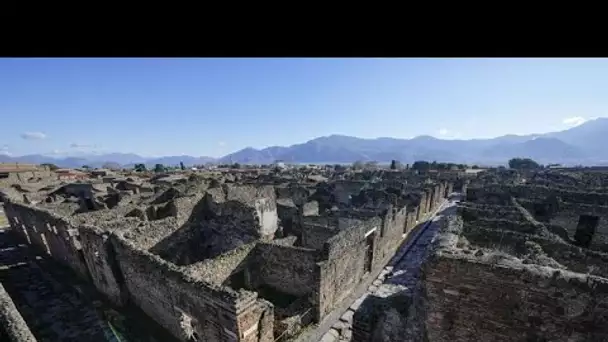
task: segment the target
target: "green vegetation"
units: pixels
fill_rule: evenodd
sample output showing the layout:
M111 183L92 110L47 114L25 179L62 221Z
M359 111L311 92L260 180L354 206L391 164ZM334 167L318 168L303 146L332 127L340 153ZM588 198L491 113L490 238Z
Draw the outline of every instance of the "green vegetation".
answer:
M398 170L403 168L403 166L400 162L396 160L392 160L390 165L390 169L393 170Z
M44 163L40 165L43 166L47 167L52 171L54 171L60 168L54 164L50 163Z
M529 158L514 158L510 160L509 160L508 164L511 169L526 170L538 169L542 166L535 161Z
M137 172L146 172L147 170L146 166L144 165L146 164L135 164L134 169Z

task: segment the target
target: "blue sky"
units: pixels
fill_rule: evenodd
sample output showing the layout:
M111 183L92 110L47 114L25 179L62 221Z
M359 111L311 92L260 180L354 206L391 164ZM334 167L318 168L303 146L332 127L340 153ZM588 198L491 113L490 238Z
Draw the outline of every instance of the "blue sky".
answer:
M248 146L258 148L299 143L324 135L341 134L368 138L383 137L408 138L425 134L446 138L480 138L511 134L541 133L569 128L591 118L607 116L608 110L608 60L602 59L203 59L0 59L0 153L19 155L35 153L63 155L110 152L132 152L147 156L173 155L220 156Z

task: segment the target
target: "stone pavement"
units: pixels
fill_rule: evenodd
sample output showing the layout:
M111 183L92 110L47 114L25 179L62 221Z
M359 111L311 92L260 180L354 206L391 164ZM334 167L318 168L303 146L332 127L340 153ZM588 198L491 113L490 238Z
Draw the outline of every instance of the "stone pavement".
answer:
M449 201L444 201L435 212L429 215L431 219L413 230L401 246L393 258L361 296L352 303L348 309L343 313L338 322L334 323L331 328L322 337L319 342L351 341L352 337L352 325L354 313L368 296L384 291L386 287L390 288L394 284L404 285L412 288L418 280L421 265L426 255L428 245L437 233L440 227L439 221L440 219L437 214L454 207L456 203Z

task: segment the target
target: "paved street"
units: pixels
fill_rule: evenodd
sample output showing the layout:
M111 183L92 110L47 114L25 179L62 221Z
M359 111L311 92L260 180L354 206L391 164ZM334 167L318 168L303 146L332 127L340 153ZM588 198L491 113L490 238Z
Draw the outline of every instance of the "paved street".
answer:
M354 313L365 299L370 295L383 290L383 285L389 286L395 284L402 285L412 288L417 283L420 272L420 267L426 256L429 244L437 233L440 227L439 221L442 215L455 210L458 197L454 196L453 200L447 200L430 216L430 220L423 224L413 230L400 247L395 256L378 276L356 300L344 311L339 320L334 321L330 329L325 329L320 341L321 342L350 341L352 337L352 322ZM317 330L321 331L323 328L323 323ZM330 325L325 322L325 326Z

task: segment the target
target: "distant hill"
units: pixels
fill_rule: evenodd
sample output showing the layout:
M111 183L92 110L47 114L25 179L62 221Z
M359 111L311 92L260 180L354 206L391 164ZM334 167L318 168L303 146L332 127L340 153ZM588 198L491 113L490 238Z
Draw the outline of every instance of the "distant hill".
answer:
M78 168L86 165L93 168L100 168L107 163L112 163L120 165L124 167L132 167L136 164L143 163L152 168L156 164L161 164L165 165L176 166L183 162L185 166L201 165L210 162L214 162L216 158L206 157L178 156L170 156L154 158L147 158L134 154L111 153L111 154L59 158L50 156L38 155L28 155L16 157L12 157L4 155L0 155L0 162L37 163L35 164L51 163L61 167L74 168Z
M526 157L533 158L543 163L586 164L608 163L608 149L603 148L608 141L608 119L600 118L564 131L545 134L537 134L520 136L512 134L490 139L454 140L440 139L430 136L420 136L410 139L379 138L375 139L364 139L340 135L333 135L314 139L307 142L286 147L272 147L259 150L249 147L221 158L221 162L231 162L270 163L278 159L288 162L321 163L333 163L352 162L357 160L387 162L393 159L408 163L418 160L431 160L472 163L503 164L509 159L515 157Z
M171 156L155 158L145 158L135 154L116 153L92 156L82 156L58 159L42 155L30 155L18 157L11 157L0 155L0 162L53 163L63 167L79 167L86 164L92 167L99 167L106 162L114 162L124 166L131 166L136 163L174 165L179 165L181 160L186 166L204 164L209 162L230 163L248 163L265 164L279 160L297 163L351 163L358 160L369 161L388 162L394 158L408 164L418 160L489 164L504 164L512 157L530 157L542 163L582 164L608 164L608 122L607 118L599 118L570 129L558 132L520 136L516 135L507 135L490 139L454 140L439 139L431 136L420 136L410 139L398 139L385 137L373 139L365 139L341 135L334 135L316 138L306 142L285 147L277 146L260 149L248 147L217 159L206 157L180 156Z

